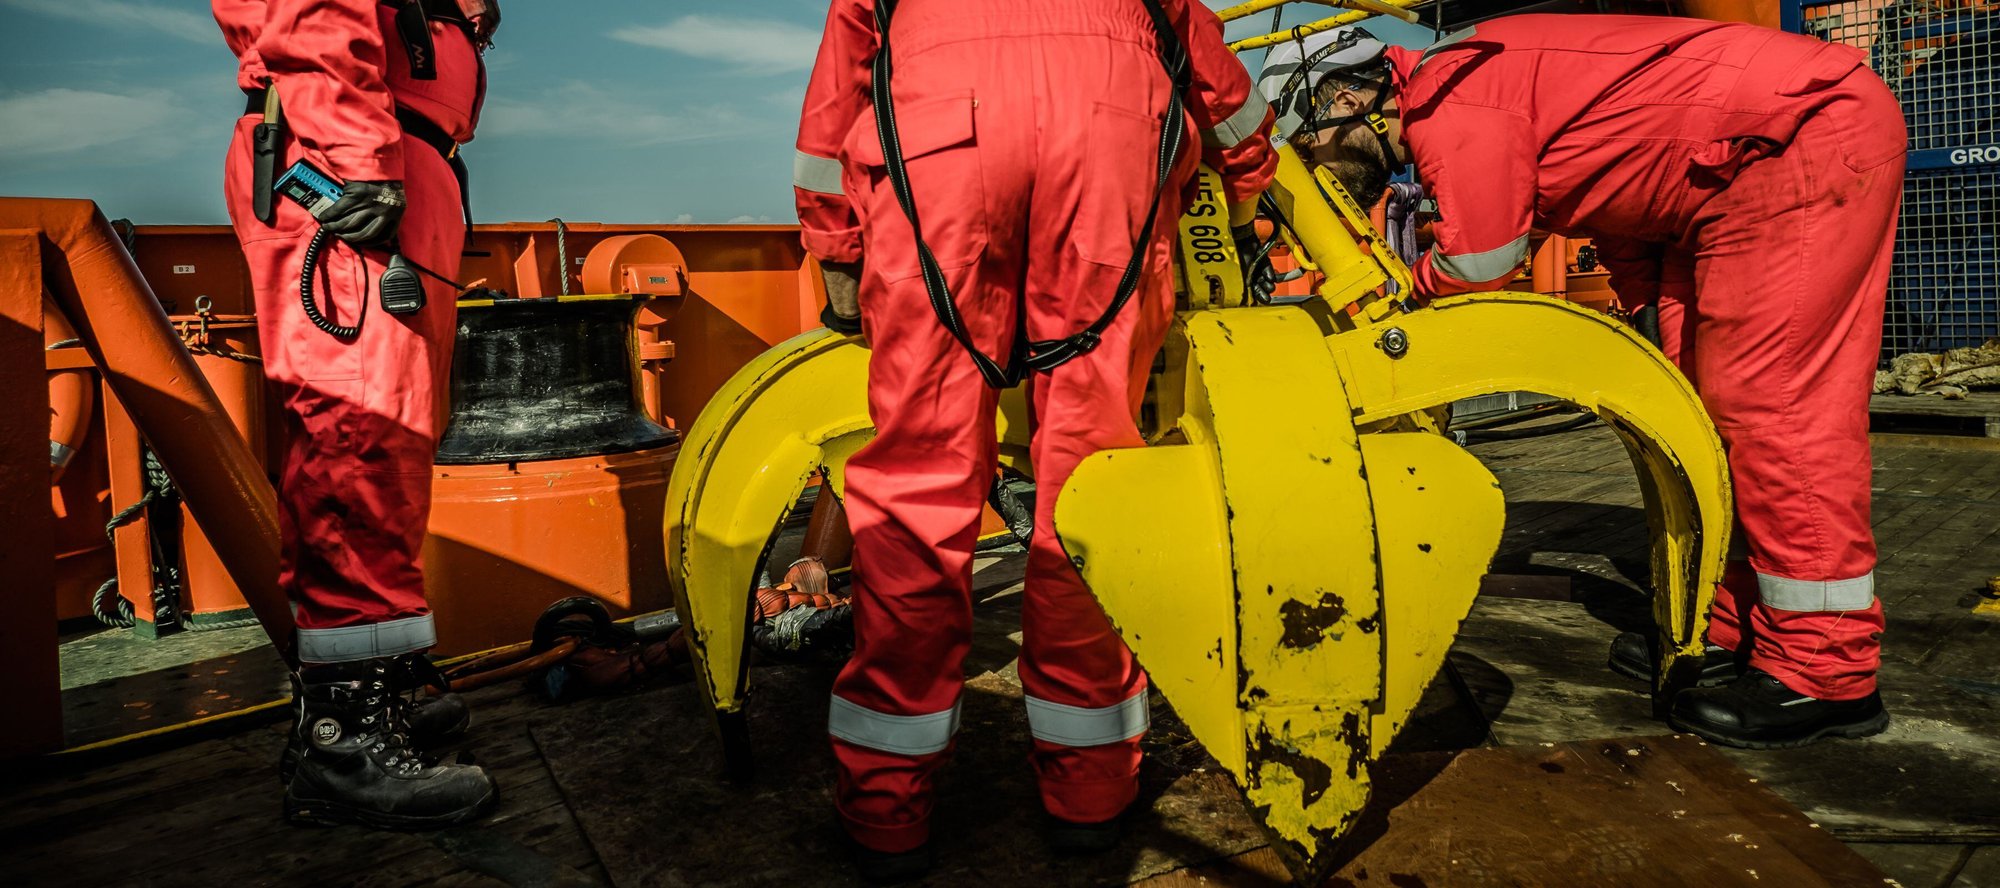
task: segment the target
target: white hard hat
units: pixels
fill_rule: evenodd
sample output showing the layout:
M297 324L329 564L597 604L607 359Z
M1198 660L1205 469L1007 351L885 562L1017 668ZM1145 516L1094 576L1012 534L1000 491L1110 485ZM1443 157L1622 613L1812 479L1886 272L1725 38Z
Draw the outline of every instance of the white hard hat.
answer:
M1312 34L1272 46L1259 75L1258 89L1277 113L1277 128L1280 136L1289 137L1311 118L1311 100L1321 79L1329 74L1346 76L1359 82L1377 76L1388 46L1360 26L1349 25Z

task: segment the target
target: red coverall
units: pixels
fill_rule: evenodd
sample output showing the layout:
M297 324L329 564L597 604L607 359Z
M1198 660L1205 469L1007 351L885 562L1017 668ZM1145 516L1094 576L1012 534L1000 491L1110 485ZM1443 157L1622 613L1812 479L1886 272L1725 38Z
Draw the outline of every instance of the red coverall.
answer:
M1625 304L1659 303L1664 347L1700 392L1727 446L1746 561L1733 561L1712 610L1711 643L1748 652L1748 661L1798 692L1822 699L1854 699L1873 692L1884 616L1874 594L1866 401L1876 365L1907 138L1898 104L1856 49L1752 26L1656 17L1526 15L1478 24L1475 35L1429 54L1390 49L1406 146L1439 205L1438 244L1416 268L1420 291L1445 294L1497 288L1525 258L1529 228L1595 238Z
M425 276L426 306L416 314L391 315L381 309L376 285L390 254L381 250L360 251L334 239L322 254L313 293L329 321L362 326L358 337L346 342L316 328L302 311L299 284L304 253L318 226L308 213L288 199L277 199L274 225L261 222L253 214L251 133L261 116L239 118L224 170L227 205L251 272L266 376L282 405L286 446L278 471L282 548L281 582L295 602L300 657L306 662L337 662L420 651L436 641L418 557L427 524L436 436L442 421L455 331L455 292ZM249 92L275 82L287 131L280 171L304 157L339 180L401 180L409 203L397 236L402 254L445 277L456 277L465 240L460 188L443 155L423 141L404 138L397 108L423 116L456 141L470 140L483 92L483 69L472 39L454 24L432 22L437 77L426 82L411 79L407 51L393 26L394 7L369 0L213 0L213 12L239 62L239 86Z
M836 0L831 9L802 116L794 173L805 246L824 261L862 262L862 321L872 349L868 398L878 435L847 464L848 515L854 534L856 651L835 683L829 727L840 769L837 807L850 833L866 846L893 853L917 847L927 838L932 775L951 746L971 629L970 565L982 506L996 466L996 397L934 315L919 273L913 235L888 186L867 93L877 41L871 0ZM975 343L1004 362L1020 322L1031 339L1065 338L1102 314L1132 253L1154 186L1161 121L1171 88L1155 46L1153 22L1140 0L902 0L894 18L895 106L924 236L941 265ZM1107 821L1133 800L1147 714L1144 676L1069 563L1051 523L1056 493L1080 459L1099 449L1142 445L1135 421L1147 374L1173 315L1168 238L1197 158L1185 150L1160 208L1143 281L1097 349L1029 381L1035 432L1031 451L1040 491L1026 579L1020 663L1042 797L1049 812L1075 822ZM1266 187L1276 164L1266 136L1272 117L1245 70L1223 45L1219 20L1198 2L1162 0L1193 60L1188 127L1235 201Z

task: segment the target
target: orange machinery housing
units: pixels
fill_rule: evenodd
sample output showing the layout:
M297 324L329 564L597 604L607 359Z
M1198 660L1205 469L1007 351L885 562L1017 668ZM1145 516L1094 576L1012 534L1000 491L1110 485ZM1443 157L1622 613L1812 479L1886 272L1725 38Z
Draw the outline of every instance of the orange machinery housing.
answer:
M720 384L756 354L816 324L822 298L817 275L792 226L642 226L551 223L479 225L460 280L516 297L560 301L565 294L640 293L651 297L634 324L637 404L650 419L669 427L692 418ZM521 639L542 607L568 595L592 595L626 615L669 607L660 530L666 480L677 445L551 460L441 465L436 470L431 534L424 551L431 603L438 617L440 655L477 651ZM149 488L140 435L113 397L95 397L90 360L77 348L47 350L54 418L50 438L75 452L51 487L56 507L58 616L72 618L93 613L92 595L115 569L117 589L142 633L167 624L197 629L234 625L251 617L206 535L178 506L143 508L115 530L115 547L102 534L108 516L141 501ZM128 240L133 257L239 431L265 460L281 446L259 372L253 301L236 241L224 226L139 226ZM179 563L165 566L180 588L155 596L156 554L177 552ZM64 339L60 312L50 312L46 346ZM156 547L159 534L170 534L179 545Z

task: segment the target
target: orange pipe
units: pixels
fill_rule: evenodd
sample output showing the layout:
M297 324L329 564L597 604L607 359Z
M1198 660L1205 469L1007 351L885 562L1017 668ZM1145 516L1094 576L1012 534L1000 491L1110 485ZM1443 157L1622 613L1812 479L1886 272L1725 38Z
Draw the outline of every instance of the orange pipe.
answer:
M275 494L257 459L223 410L216 395L176 335L152 291L94 203L86 200L0 198L0 228L40 229L47 284L113 392L167 467L189 510L216 545L221 559L283 658L295 666L294 627L288 601L278 586L279 542Z

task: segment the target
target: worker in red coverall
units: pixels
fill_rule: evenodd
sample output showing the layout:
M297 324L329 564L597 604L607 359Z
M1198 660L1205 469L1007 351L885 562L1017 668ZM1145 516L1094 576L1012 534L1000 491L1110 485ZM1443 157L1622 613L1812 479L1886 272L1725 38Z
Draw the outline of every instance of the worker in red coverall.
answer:
M1039 496L1025 582L1020 673L1034 745L1032 760L1057 847L1084 850L1115 844L1118 817L1135 797L1141 737L1148 723L1145 677L1070 564L1052 528L1055 494L1081 459L1100 449L1142 445L1135 421L1146 377L1173 315L1168 236L1198 160L1220 171L1238 223L1247 223L1275 168L1268 108L1222 40L1219 20L1199 2L1164 0L1156 8L1191 61L1184 117L1200 151L1182 150L1173 161L1148 242L1137 242L1157 187L1164 114L1173 93L1148 0L901 0L892 17L893 105L920 227L975 348L1003 363L1019 335L1042 342L1070 337L1105 315L1127 266L1141 250L1139 285L1092 350L1028 379ZM999 394L935 314L919 264L916 238L889 184L870 100L871 66L881 41L871 0L834 0L805 102L795 161L795 190L805 245L826 270L832 327L858 316L871 348L868 400L878 435L846 465L847 507L854 538L856 651L835 683L828 726L839 767L837 807L865 876L889 880L927 867L933 776L953 743L971 627L971 565L982 505L996 468L995 410Z
M418 557L428 518L432 464L455 331L455 289L426 276L426 306L412 314L390 314L379 301L378 282L395 252L442 278L455 277L465 238L464 202L454 146L471 138L485 83L480 55L500 16L491 0L384 2L373 0L213 0L213 13L239 63L238 84L250 97L226 159L225 198L251 274L266 376L282 407L286 448L277 469L282 541L281 582L294 603L301 668L295 679L298 718L281 767L287 817L305 822L357 822L381 828L423 828L471 820L492 805L497 793L491 778L477 766L435 763L425 751L467 725L466 706L452 694L411 703L404 697L436 672L419 655L436 641ZM271 180L302 159L344 184L337 203L316 217L291 200L270 196ZM301 303L301 275L309 244L326 231L313 279L313 301L330 325L358 325L358 334L329 333L312 322Z
M1907 140L1897 102L1855 49L1747 25L1657 17L1526 15L1484 22L1421 53L1383 46L1353 32L1316 35L1290 57L1339 62L1285 98L1280 128L1366 202L1376 200L1391 169L1410 161L1438 204L1437 245L1415 267L1423 297L1498 289L1526 259L1530 228L1595 239L1625 305L1658 304L1663 346L1699 391L1728 449L1743 555L1731 563L1713 607L1703 684L1672 701L1671 724L1719 743L1752 748L1796 747L1827 736L1858 737L1882 732L1889 721L1876 686L1883 613L1874 591L1866 401L1876 363ZM1627 633L1613 645L1613 667L1636 676L1651 675L1650 635ZM1265 88L1287 71L1269 70Z

